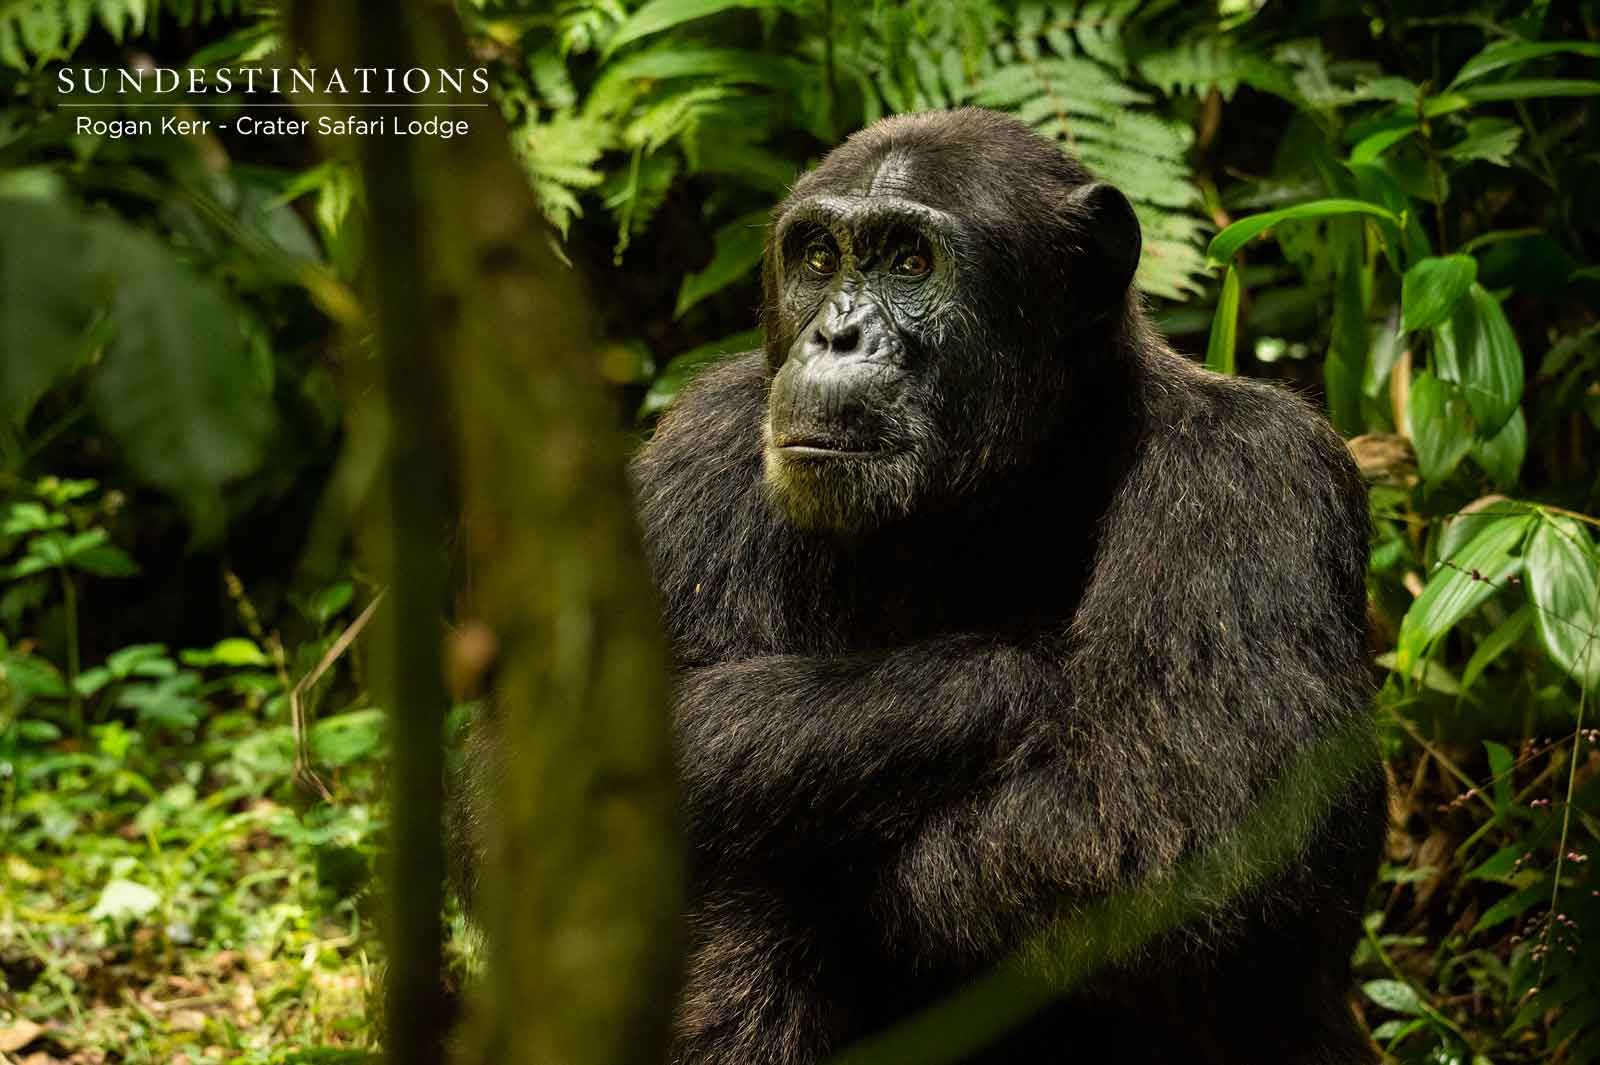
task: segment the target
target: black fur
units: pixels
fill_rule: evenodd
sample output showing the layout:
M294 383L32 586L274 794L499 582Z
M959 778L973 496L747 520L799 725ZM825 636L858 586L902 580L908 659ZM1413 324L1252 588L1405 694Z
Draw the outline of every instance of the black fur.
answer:
M1228 838L1304 750L1368 715L1364 579L1368 531L1364 488L1339 438L1309 406L1273 386L1203 372L1170 352L1149 330L1129 281L1128 241L1099 239L1088 200L1127 204L1010 118L973 110L888 119L858 134L800 182L775 219L818 194L903 195L963 220L949 296L909 329L923 388L917 484L853 479L824 518L802 514L772 482L766 424L771 378L800 327L785 310L784 249L768 246L767 347L709 371L688 387L635 463L640 515L680 668L675 717L696 875L692 951L674 1055L683 1065L811 1063L955 990L1085 903L1169 877L1184 859ZM1381 773L1374 753L1344 787L1296 862L1099 975L990 1049L989 1061L1351 1063L1377 1060L1348 1005L1348 961L1383 830ZM878 490L899 501L854 525L838 510Z

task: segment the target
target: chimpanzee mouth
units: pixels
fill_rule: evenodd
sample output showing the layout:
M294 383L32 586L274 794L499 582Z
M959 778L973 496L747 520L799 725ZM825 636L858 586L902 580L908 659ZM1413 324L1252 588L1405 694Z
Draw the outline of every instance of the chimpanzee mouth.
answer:
M787 456L799 458L831 459L850 458L876 458L888 453L882 449L861 449L845 442L811 434L779 434L773 440L773 447Z

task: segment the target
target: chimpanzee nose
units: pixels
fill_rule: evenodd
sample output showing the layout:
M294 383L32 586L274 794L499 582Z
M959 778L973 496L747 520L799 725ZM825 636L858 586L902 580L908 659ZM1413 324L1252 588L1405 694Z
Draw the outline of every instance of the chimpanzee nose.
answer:
M818 327L815 339L820 347L835 354L847 354L853 352L861 345L861 329L858 323L853 321L827 323Z

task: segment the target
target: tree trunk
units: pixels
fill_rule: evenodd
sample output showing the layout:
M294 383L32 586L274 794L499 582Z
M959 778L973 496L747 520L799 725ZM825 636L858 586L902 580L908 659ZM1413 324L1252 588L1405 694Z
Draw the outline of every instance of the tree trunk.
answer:
M489 962L466 1047L467 1059L502 1065L593 1065L663 1061L679 963L681 875L667 716L666 657L626 490L623 439L596 367L593 340L571 272L561 264L495 109L376 112L467 120L472 132L452 140L386 134L361 137L355 146L366 178L373 319L383 352L388 444L387 513L377 536L390 578L388 670L396 742L388 1053L392 1062L439 1061L440 719L446 700L440 665L441 625L448 593L441 542L459 486L463 557L472 584L463 614L475 646L495 648L494 683L504 746L483 890ZM472 69L452 8L419 0L385 4L299 1L294 10L297 38L320 66ZM429 95L383 102L488 102Z

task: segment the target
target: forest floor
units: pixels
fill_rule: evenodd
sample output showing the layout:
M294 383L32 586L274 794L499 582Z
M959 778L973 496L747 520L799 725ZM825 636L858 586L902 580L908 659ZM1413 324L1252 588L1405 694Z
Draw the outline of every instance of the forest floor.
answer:
M0 750L0 1022L0 1061L12 1065L135 1063L197 1065L218 1062L328 1064L367 1061L381 960L369 882L380 826L381 735L343 736L342 767L329 776L335 801L294 809L287 727L231 731L226 714L210 720L195 743L148 752L140 735L113 725L91 729L91 739Z
M288 727L243 712L210 714L183 738L131 731L119 724L94 726L85 740L65 738L0 747L0 1065L213 1065L368 1065L381 1027L382 946L377 929L373 873L383 835L383 770L386 754L381 711L360 708L325 720L311 731L312 747L331 799L312 799L291 783L293 743ZM1438 891L1455 838L1435 820L1443 788L1414 764L1396 767L1392 832L1385 874L1370 903L1377 931L1356 952L1359 979L1383 985L1391 999L1430 985L1440 928L1457 938L1478 911ZM452 980L466 970L461 921L451 925ZM1468 1001L1446 1005L1462 1031L1477 1027L1476 1008ZM1370 984L1357 1000L1372 1025L1382 1018L1366 999L1384 1002ZM1422 1007L1399 1004L1402 1019L1379 1030L1393 1038ZM1481 964L1505 964L1487 951L1474 951Z

